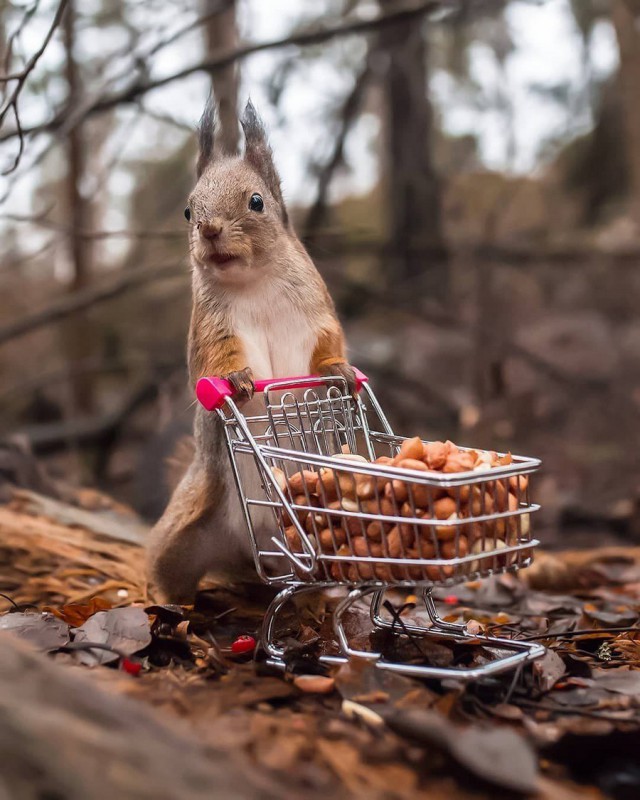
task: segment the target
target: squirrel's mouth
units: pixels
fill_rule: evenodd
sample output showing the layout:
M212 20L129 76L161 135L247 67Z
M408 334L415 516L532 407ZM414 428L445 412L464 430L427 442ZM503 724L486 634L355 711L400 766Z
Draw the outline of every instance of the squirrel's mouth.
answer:
M219 267L227 267L239 257L232 253L224 252L213 252L206 255L206 261Z

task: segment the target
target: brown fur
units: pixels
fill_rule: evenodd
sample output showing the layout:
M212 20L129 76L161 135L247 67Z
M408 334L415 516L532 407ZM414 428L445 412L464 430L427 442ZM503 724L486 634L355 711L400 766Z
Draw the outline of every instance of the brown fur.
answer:
M321 332L316 343L312 356L311 363L311 371L315 374L321 374L337 364L345 364L346 360L343 355L345 349L344 336L340 325L336 320L332 320L333 324Z
M195 305L193 309L189 333L188 356L190 379L194 382L200 377L210 375L223 375L242 370L246 365L246 358L242 342L231 333L227 333L224 328L217 328L214 323L218 320L210 320L204 308L200 305Z
M190 252L193 271L193 305L188 346L189 373L192 383L204 375L230 376L238 395L251 396L254 378L283 377L296 364L298 369L323 374L342 374L353 389L353 373L346 360L344 337L326 286L290 225L277 174L263 129L250 103L242 120L246 143L244 156L215 158L212 107L208 105L202 120L197 184L188 202L191 218ZM217 415L197 408L194 430L195 457L150 537L148 556L151 578L168 601L191 600L202 575L208 570L243 579L255 574L250 561L249 539L240 519L221 422ZM261 195L265 207L259 211L249 209L253 194Z

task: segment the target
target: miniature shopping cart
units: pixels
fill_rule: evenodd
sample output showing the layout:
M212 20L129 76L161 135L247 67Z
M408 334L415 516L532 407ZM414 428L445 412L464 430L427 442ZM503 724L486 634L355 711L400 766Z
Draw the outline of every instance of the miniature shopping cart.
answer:
M264 394L257 413L245 414L234 400L231 384L220 378L203 378L197 384L197 397L206 410L217 412L223 422L228 449L258 575L264 582L282 587L266 612L260 641L269 664L284 669L286 653L277 633L278 616L286 604L301 593L343 585L348 589L332 616L338 652L321 656L322 661L339 664L352 655L374 660L378 667L420 677L474 679L513 668L544 654L541 645L501 638L470 635L466 626L440 619L432 594L433 589L522 569L530 563L537 541L531 537L531 516L539 507L529 501L529 477L541 464L536 458L502 458L504 465L451 473L401 468L389 463L406 440L394 434L365 376L356 370L358 396L352 396L343 377L305 377L257 381L255 395ZM365 597L369 599L372 628L413 636L450 637L459 642L479 642L489 655L481 667L453 668L402 662L350 643L344 624L346 612ZM389 590L405 588L422 595L426 609L425 624L403 622L400 630L384 599ZM335 485L320 482L314 487L315 476L334 475ZM294 496L291 486L296 479L301 486ZM451 509L444 519L438 507ZM353 453L365 458L352 460Z

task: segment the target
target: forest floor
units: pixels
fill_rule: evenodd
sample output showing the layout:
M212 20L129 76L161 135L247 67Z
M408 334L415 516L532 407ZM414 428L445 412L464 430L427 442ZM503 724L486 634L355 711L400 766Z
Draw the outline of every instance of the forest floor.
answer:
M0 675L0 747L9 755L0 771L8 796L72 798L133 797L413 798L531 797L552 800L640 797L640 547L542 555L526 573L457 586L437 594L439 611L446 619L466 622L471 631L539 641L548 647L545 657L518 672L472 684L414 680L373 668L370 662L357 660L326 671L317 664L318 630L328 637L330 611L338 600L331 593L295 612L287 622L299 634L288 641L289 672L271 674L258 657L232 653L231 644L242 634L256 637L270 593L263 586L251 591L212 586L200 592L194 606L162 606L149 595L144 573L144 527L129 510L94 492L84 491L64 500L15 489L0 507ZM482 664L488 653L477 639L465 645L404 638L404 656L438 665ZM350 616L349 633L365 642L370 632L364 608ZM409 604L399 617L407 622L420 613ZM399 593L390 599L398 609L407 598ZM98 641L104 649L87 649L87 642ZM325 676L300 680L300 673Z

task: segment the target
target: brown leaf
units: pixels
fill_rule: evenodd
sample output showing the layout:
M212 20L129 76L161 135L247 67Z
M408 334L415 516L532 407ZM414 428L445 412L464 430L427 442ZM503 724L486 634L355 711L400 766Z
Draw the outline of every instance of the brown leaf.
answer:
M616 627L634 624L637 620L638 616L637 612L630 608L618 611L609 611L596 609L585 605L584 613L588 618L599 622L606 626Z
M485 781L508 790L525 794L534 792L537 784L538 769L536 756L527 741L513 731L500 728L494 729L478 726L463 728L453 725L437 713L415 709L398 712L392 712L385 717L386 722L396 733L419 743L440 749L472 774Z
M402 763L369 763L364 759L361 751L345 741L327 740L319 737L316 743L320 756L332 769L350 794L355 797L412 797L417 790L417 774Z
M71 603L58 608L46 606L44 610L48 611L72 627L79 627L96 612L110 609L113 605L104 598L96 596L91 599L89 603L85 604Z
M567 707L597 707L598 705L601 693L597 691L595 687L590 686L585 688L568 689L568 691L556 692L553 695L553 699L556 704Z
M549 692L554 686L566 672L566 667L563 661L558 654L551 650L547 650L542 658L537 659L533 664L533 671L537 678L540 687L543 692Z
M596 682L596 686L612 692L635 696L640 695L640 671L633 671L618 669L605 670L597 669L593 671L593 677Z
M143 609L139 607L129 607L113 609L96 613L81 626L75 630L74 641L79 642L85 641L105 644L129 656L143 649L150 643L152 639L149 627L149 618ZM120 655L104 650L77 651L76 656L81 662L90 666L108 663L117 659Z

